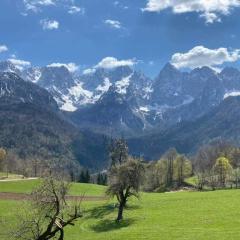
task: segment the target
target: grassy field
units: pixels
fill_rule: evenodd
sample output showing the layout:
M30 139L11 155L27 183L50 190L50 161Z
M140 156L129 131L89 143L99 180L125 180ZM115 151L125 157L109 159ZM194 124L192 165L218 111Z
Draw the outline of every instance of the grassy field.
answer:
M0 192L4 192L23 193L29 193L36 187L37 187L41 180L35 179L37 180L25 180L17 181L1 182L0 180ZM69 194L74 195L86 195L90 196L99 195L103 195L105 190L105 187L92 184L74 183L71 186Z
M140 200L134 200L128 203L128 208L124 213L125 220L119 225L114 222L117 212L113 200L97 202L82 202L82 208L85 216L73 227L66 228L66 240L117 240L124 239L129 240L133 239L164 240L173 240L177 239L182 240L236 240L240 238L240 191L236 190L222 190L224 191L206 192L190 192L168 193L143 193ZM10 222L14 221L14 213L21 207L21 202L7 201L0 201L0 215ZM80 190L81 187L87 189L92 195L102 195L104 192L104 187L78 184L73 186L72 193L76 194L85 190ZM0 233L4 232L4 224L0 224ZM5 240L3 236L0 239Z

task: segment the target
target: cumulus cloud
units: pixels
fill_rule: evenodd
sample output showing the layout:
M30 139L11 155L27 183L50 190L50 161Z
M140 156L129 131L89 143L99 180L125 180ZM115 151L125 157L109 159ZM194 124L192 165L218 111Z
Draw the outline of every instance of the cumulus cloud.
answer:
M77 14L78 13L84 15L85 13L85 9L83 8L81 8L77 6L73 6L69 7L68 13L71 14Z
M17 67L15 68L17 68L22 71L23 69L31 66L31 63L28 61L23 60L14 58L11 58L7 60L9 61Z
M148 0L147 4L143 11L154 12L160 12L166 9L172 9L173 13L179 14L192 12L196 12L200 14L200 17L202 17L205 19L206 23L212 23L217 21L221 21L221 15L229 15L232 9L236 7L240 7L240 1L238 0L184 0Z
M240 49L237 49L230 51L226 48L210 49L206 48L203 46L197 46L185 53L176 53L172 56L171 61L172 64L177 68L187 68L194 69L194 68L206 66L217 69L217 67L221 65L226 62L234 62L240 59Z
M121 22L120 22L116 20L115 20L108 19L104 21L105 24L112 28L119 29L123 28L122 27L122 26Z
M5 45L0 45L0 53L8 51L8 47Z
M74 63L70 62L72 63L53 63L48 65L48 67L60 67L64 66L65 67L71 72L75 72L79 70L79 66Z
M82 72L85 74L90 74L95 72L97 68L111 69L123 66L133 66L138 63L137 62L135 59L119 60L117 58L111 57L107 57L103 59L100 62L92 68L87 69Z
M42 19L41 21L40 19L40 23L43 29L46 30L51 30L58 29L59 27L59 22L55 20Z

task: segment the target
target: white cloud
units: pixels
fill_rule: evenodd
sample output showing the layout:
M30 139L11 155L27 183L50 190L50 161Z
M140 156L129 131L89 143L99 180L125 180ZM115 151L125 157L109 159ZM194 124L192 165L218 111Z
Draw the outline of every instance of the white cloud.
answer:
M117 58L111 57L107 57L103 59L94 67L97 68L101 68L110 69L122 66L132 66L136 64L136 60L135 59L119 60Z
M8 51L8 47L5 45L0 45L0 53Z
M23 70L23 69L31 66L31 63L28 61L23 60L14 58L11 58L7 60L9 61L16 66L16 68L20 69L18 70Z
M172 9L173 13L182 14L182 13L195 12L199 13L201 17L205 18L206 23L212 23L217 21L221 21L221 15L229 15L232 9L236 7L240 7L240 1L238 0L148 0L147 4L143 11L154 12L160 12L166 9Z
M51 63L53 64L49 64L48 67L60 67L64 66L65 67L71 72L75 72L79 70L79 66L74 63Z
M92 74L96 72L96 69L92 68L88 68L90 69L85 69L83 72L84 75Z
M119 21L115 20L108 19L104 21L105 24L112 28L119 29L123 28L122 27L122 25Z
M138 63L137 62L135 59L119 60L117 58L111 57L107 57L103 59L100 62L92 68L86 69L83 72L83 74L91 74L95 72L97 68L111 69L123 66L133 66Z
M54 5L56 4L56 0L23 0L23 2L27 11L31 11L36 12L40 11L41 7L46 6Z
M217 67L221 65L226 62L234 62L240 59L240 49L237 49L230 51L226 48L210 49L206 48L203 46L197 46L185 53L176 53L172 56L171 61L172 64L177 68L189 68L193 69L197 67L209 66L210 67L215 69L219 69Z
M81 8L77 6L71 6L68 11L69 14L77 14L78 13L84 15L85 13L85 9L83 8Z
M46 30L51 30L58 29L59 27L59 22L55 20L42 19L41 21L40 19L40 24L41 24L43 29Z
M83 8L77 7L79 6L74 5L75 0L22 0L25 8L25 12L21 13L23 16L27 16L29 11L30 12L37 13L42 11L45 6L45 8L51 6L62 8L66 10L70 14L80 14L84 15L85 13L85 9Z

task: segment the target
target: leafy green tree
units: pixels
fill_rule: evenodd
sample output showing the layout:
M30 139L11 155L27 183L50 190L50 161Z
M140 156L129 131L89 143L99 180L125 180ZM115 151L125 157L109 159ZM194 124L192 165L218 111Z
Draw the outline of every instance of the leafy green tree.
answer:
M116 196L117 199L119 204L118 211L118 215L116 221L118 222L122 220L123 218L123 211L129 198L132 196L139 197L139 192L140 186L142 182L144 170L144 166L143 165L139 160L128 157L124 162L120 164L114 165L110 168L108 178L109 185L107 190L107 194L112 197Z
M228 159L224 157L219 157L216 161L215 166L214 164L214 169L216 173L217 175L218 173L219 181L220 185L223 187L225 186L226 182L227 175L232 168L231 164L230 164Z

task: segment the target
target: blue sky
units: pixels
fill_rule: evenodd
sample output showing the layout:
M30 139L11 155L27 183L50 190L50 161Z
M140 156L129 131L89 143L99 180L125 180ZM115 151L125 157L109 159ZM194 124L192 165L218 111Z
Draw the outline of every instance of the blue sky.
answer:
M239 26L240 20L240 0L234 0L119 0L5 0L0 0L0 60L11 59L24 67L28 66L47 65L53 63L74 63L80 70L97 68L102 62L102 58L111 57L106 67L111 67L111 60L115 59L119 65L131 63L137 69L142 70L151 76L155 76L166 62L171 61L177 68L194 68L204 64L217 69L221 69L225 65L239 66L240 58L240 30Z

